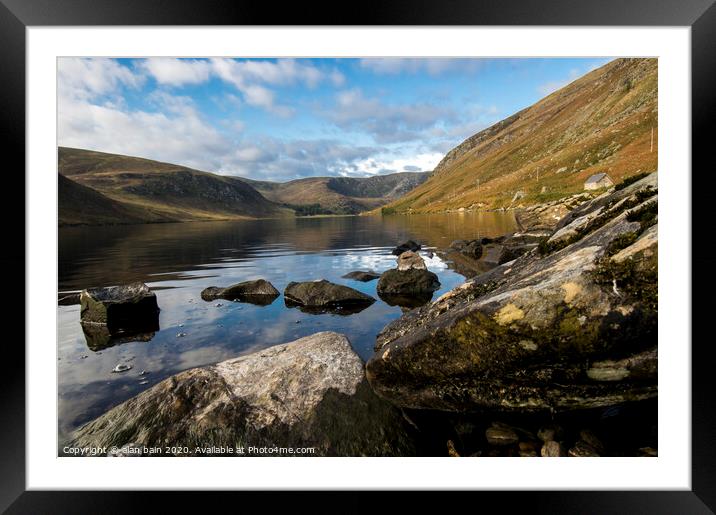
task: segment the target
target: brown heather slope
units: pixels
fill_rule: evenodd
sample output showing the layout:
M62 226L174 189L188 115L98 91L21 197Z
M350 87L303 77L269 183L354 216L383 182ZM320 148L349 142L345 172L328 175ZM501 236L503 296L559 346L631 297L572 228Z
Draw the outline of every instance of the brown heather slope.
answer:
M383 208L383 212L435 212L463 208L497 208L520 204L527 205L556 199L582 190L584 181L594 173L607 172L615 184L639 172L656 171L658 154L657 59L617 59L576 80L533 105L474 135L449 152L438 165L429 180L406 195ZM516 191L523 191L526 197L513 203Z
M356 214L377 208L407 193L422 183L429 177L429 173L403 172L363 178L329 177L320 177L300 179L281 183L243 179L270 200L297 209L298 214ZM316 211L312 213L303 213L303 211Z
M221 176L176 165L140 158L85 150L60 147L58 151L59 173L81 185L96 191L115 202L141 221L189 221L290 216L293 212L279 206L268 200L248 184L235 178ZM103 214L89 209L87 218L81 223L92 224L117 223L103 221ZM83 207L64 205L60 196L60 211L80 213ZM131 218L124 223L136 223Z

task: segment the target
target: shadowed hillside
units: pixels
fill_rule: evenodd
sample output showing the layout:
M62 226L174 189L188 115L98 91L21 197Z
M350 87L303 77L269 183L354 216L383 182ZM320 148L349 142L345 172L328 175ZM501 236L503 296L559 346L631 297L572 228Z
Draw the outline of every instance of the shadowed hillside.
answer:
M107 197L130 212L139 214L140 221L182 221L272 217L291 215L290 211L269 201L253 188L240 180L191 169L186 167L139 158L92 151L59 147L58 152L60 174ZM60 197L60 210L82 212L82 206L66 206ZM97 219L88 219L84 223L108 223Z
M617 59L576 80L533 105L472 136L446 154L428 181L384 208L383 212L432 212L463 208L467 209L507 207L548 201L581 191L585 180L594 173L607 172L614 183L640 172L657 170L658 154L657 59Z
M429 173L404 172L364 178L332 177L321 177L300 179L282 183L242 179L259 191L267 198L295 209L298 214L356 214L379 207L407 193L422 183L429 177Z
M116 224L121 224L163 221L161 218L139 207L129 206L113 200L90 188L81 185L64 176L58 175L58 184L59 225Z

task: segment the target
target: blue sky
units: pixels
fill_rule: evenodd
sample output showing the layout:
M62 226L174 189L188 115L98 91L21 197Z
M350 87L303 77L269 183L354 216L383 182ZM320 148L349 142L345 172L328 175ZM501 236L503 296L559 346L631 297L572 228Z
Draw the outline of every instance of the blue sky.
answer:
M405 58L336 59L189 59L155 58L142 59L62 58L58 60L58 145L131 155L175 163L227 175L239 175L256 179L282 181L312 176L365 176L395 172L432 170L446 152L469 136L527 106L591 70L608 62L609 58L431 59Z

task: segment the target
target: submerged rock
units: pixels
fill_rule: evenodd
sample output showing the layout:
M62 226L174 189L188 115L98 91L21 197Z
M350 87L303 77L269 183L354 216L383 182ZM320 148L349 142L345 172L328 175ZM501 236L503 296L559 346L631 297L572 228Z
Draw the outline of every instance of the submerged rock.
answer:
M562 247L547 247L541 252L531 252L480 275L425 306L406 313L378 334L375 356L367 363L367 377L377 393L400 407L463 412L488 409L520 412L555 411L604 407L656 397L657 287L656 196L637 183L591 205L604 210L579 233L579 238ZM582 216L589 216L590 209L581 209Z
M157 318L146 320L138 320L130 326L117 328L101 324L83 323L81 324L86 343L88 348L95 352L118 345L131 342L147 342L152 340L159 329L158 316Z
M428 269L425 262L421 256L416 253L412 251L406 251L398 256L397 261L399 271L405 271L413 269L424 270Z
M392 252L392 254L398 256L402 254L407 251L416 252L421 249L421 245L411 240L409 240L397 246Z
M269 282L263 279L238 283L224 288L211 286L205 289L201 292L201 298L206 301L212 301L217 299L234 300L262 305L270 305L281 293Z
M343 310L350 311L356 309L360 310L364 309L374 302L374 298L359 291L349 287L332 283L326 280L304 282L290 282L283 293L288 306L302 306L311 310Z
M422 269L411 268L403 271L396 269L392 269L384 272L381 276L377 286L377 291L379 295L418 295L431 294L440 288L440 283L437 275L432 272Z
M363 282L369 282L379 278L380 274L371 270L369 271L356 271L350 272L342 276L344 278L351 279Z
M323 332L210 366L188 370L164 380L85 425L75 433L71 446L156 446L189 447L189 455L201 454L197 447L222 446L235 448L239 445L261 447L312 447L316 451L309 456L360 456L415 455L412 430L398 410L375 395L365 380L363 363L344 336L333 332Z
M133 341L149 341L159 329L159 308L157 304L156 296L145 284L138 282L127 285L83 290L80 295L80 314L82 326L88 347L95 351L118 344Z

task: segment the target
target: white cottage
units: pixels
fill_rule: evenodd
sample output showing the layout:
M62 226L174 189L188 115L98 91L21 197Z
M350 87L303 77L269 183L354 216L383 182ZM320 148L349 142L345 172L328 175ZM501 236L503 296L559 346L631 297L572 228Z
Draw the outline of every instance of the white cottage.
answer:
M594 190L611 187L614 183L612 181L606 173L598 173L600 174L595 174L589 177L584 184L584 190Z

